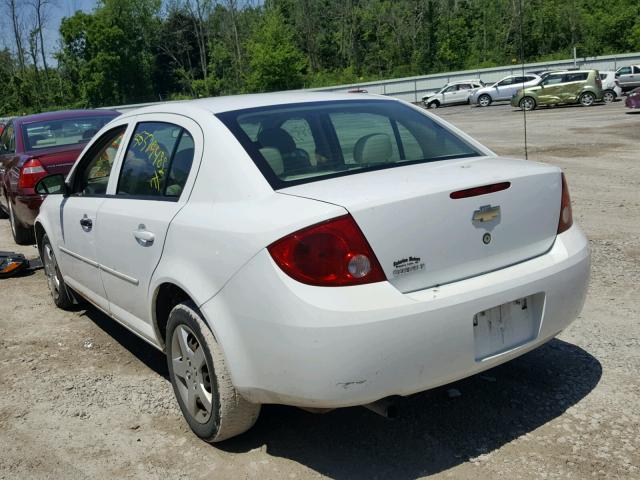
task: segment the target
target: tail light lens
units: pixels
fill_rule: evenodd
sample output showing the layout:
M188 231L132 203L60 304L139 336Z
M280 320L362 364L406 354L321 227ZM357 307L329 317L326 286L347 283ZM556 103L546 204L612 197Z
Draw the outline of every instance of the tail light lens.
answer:
M572 210L570 197L568 187L564 173L562 173L562 186L561 205L560 216L557 233L559 234L567 230L571 227L573 222L572 217Z
M599 88L602 88L602 81L598 76L596 79L596 83Z
M38 159L33 158L24 163L20 171L18 185L20 189L33 188L39 180L47 175L47 172Z
M311 226L293 233L271 244L268 249L276 264L289 276L305 284L328 287L358 285L384 281L386 278L382 269L370 246L351 215L346 215Z

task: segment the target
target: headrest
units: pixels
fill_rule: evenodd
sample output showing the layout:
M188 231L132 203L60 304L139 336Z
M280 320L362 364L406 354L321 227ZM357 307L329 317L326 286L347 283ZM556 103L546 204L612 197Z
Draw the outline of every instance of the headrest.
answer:
M385 163L389 161L392 155L392 146L388 135L381 133L374 133L360 138L356 143L354 149L354 159L356 163L366 164L377 163Z
M270 147L278 149L282 153L288 153L293 151L296 147L295 141L293 139L283 128L269 128L264 130L263 130L258 134L257 139L261 147Z

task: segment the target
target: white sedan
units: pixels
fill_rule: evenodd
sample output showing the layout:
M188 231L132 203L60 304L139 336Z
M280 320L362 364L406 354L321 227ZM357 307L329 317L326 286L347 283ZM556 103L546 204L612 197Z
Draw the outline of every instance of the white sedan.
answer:
M559 167L499 157L448 123L408 103L378 96L322 93L284 93L208 99L159 105L124 114L105 126L87 146L67 178L46 176L36 188L47 196L36 222L36 236L55 304L64 309L82 297L167 355L170 377L179 405L192 430L206 441L219 441L246 431L255 423L262 403L288 404L315 410L366 404L379 411L387 397L412 394L460 379L513 359L555 337L575 319L583 306L591 264L587 239L572 219L569 191Z

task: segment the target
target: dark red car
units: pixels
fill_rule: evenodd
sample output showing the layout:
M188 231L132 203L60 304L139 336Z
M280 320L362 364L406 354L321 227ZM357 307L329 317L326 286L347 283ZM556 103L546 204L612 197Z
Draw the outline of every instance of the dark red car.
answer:
M640 109L640 88L636 88L628 93L625 102L625 107L632 109Z
M43 177L50 174L67 174L85 146L95 133L111 120L119 115L119 112L107 110L78 110L51 112L14 118L7 123L0 137L0 215L9 215L14 239L18 244L29 244L34 242L33 223L44 197L34 193L35 184Z
M0 135L1 135L4 129L5 125L5 123L4 122L0 122Z

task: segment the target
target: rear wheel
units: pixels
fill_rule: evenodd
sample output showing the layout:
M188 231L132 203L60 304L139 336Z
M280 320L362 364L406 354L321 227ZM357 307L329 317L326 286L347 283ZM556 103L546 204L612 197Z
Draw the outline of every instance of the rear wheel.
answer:
M487 94L482 94L478 99L478 104L482 107L486 107L492 104L492 98Z
M525 97L520 100L519 104L520 108L526 111L530 111L535 109L536 107L536 102L534 98L530 97Z
M187 422L196 435L208 442L218 442L240 434L251 428L257 420L261 406L247 401L239 395L232 383L223 353L212 333L200 316L195 305L190 302L185 302L174 307L170 314L167 326L166 349L169 374L178 403Z
M10 199L8 202L9 208L9 216L12 233L15 242L19 245L31 245L35 242L35 238L33 230L25 227L21 225L19 221L16 216Z
M73 305L73 300L69 291L59 270L57 262L53 248L46 233L42 238L41 256L48 285L50 291L55 304L58 308L67 309Z
M616 95L614 91L611 90L607 90L603 92L603 101L606 103L610 103L614 102L617 96Z
M582 106L590 106L594 104L596 99L595 95L593 93L589 92L585 92L579 97L579 101Z

